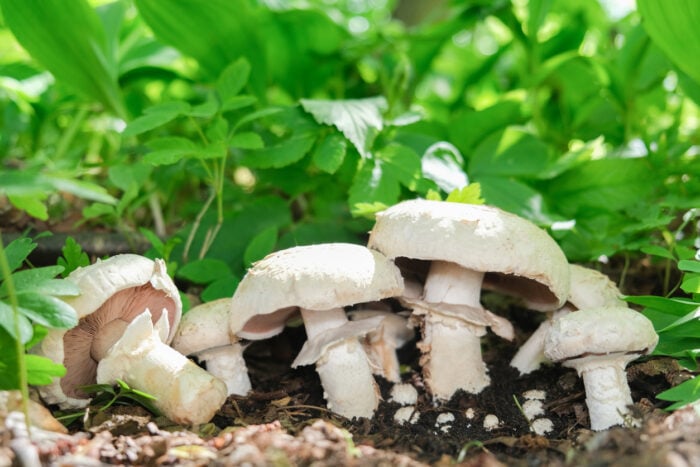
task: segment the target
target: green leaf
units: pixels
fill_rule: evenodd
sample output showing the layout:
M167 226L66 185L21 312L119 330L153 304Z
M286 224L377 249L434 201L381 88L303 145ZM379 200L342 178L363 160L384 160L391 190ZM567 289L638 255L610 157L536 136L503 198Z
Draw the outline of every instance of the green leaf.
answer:
M340 168L345 158L347 151L347 146L346 139L337 134L331 134L322 138L315 148L312 155L312 159L315 166L326 173L333 174Z
M503 100L490 107L477 111L466 111L448 123L449 140L455 144L463 154L470 154L478 144L491 134L512 125L519 124L524 121L521 102L514 100Z
M57 378L63 377L66 373L66 369L62 364L56 363L49 358L37 355L27 354L29 355L25 355L25 361L27 368L28 383L34 386L47 385L52 383Z
M12 241L5 247L5 251L10 271L13 271L20 267L30 254L38 245L31 239L27 237L21 237Z
M364 217L373 220L376 218L376 214L388 208L386 204L379 202L375 202L373 203L357 203L351 207L351 211L352 215L356 217Z
M693 402L700 400L700 376L695 376L695 377L656 395L657 399L674 402L671 406L667 407L666 410L675 410Z
M16 335L15 324L15 316L12 307L3 301L0 301L0 328L2 328L14 339L19 338L22 343L26 343L32 338L33 332L32 324L25 316L19 315L19 336Z
M250 63L245 57L241 57L226 67L220 76L216 84L216 88L221 104L223 110L226 110L228 101L238 95L243 89L249 78L251 69Z
M72 194L81 198L88 200L95 201L107 204L116 204L117 200L106 192L108 191L105 188L90 182L67 178L50 176L43 176L47 181L55 190Z
M190 110L188 105L178 101L176 102L167 102L147 109L143 115L131 121L123 131L122 136L125 137L135 136L159 127L164 125L170 122L179 116L187 114Z
M235 110L247 107L254 104L259 100L255 97L250 95L237 95L239 96L230 97L222 106L222 110L223 112Z
M245 250L243 258L246 267L250 267L255 262L261 259L273 251L278 238L278 229L275 227L271 227L262 231L251 240Z
M694 260L682 260L678 262L678 270L684 271L700 273L700 261Z
M552 159L552 152L548 146L529 132L516 128L511 127L487 137L476 149L470 160L468 172L472 177L478 177L483 175L504 177L511 176L537 178L546 170Z
M697 26L700 22L700 4L694 0L676 0L671 2L655 0L638 0L637 4L639 12L643 19L642 24L655 43L659 46L678 67L694 79L696 83L700 83L700 56L696 53L700 48L700 36L697 32Z
M145 154L143 162L158 166L159 165L172 165L187 157L195 154L197 150L197 146L190 140L182 137L164 137L149 141L146 145L154 151Z
M460 189L456 189L449 193L445 201L467 204L483 205L485 201L481 197L481 187L479 183L474 183Z
M62 277L65 277L77 268L87 266L91 263L88 256L82 249L82 248L73 237L68 236L62 249L62 256L58 258L57 264L63 268Z
M16 292L20 292L40 289L45 286L52 287L46 284L63 271L63 266L45 266L47 267L32 268L18 271L12 274L12 277ZM69 291L68 295L76 295L80 292L75 285L66 281L67 285L63 290ZM4 296L6 292L4 285L0 290L0 296ZM51 294L47 289L40 292Z
M691 294L696 294L700 293L700 274L687 274L685 275L681 284L681 289L685 292Z
M213 93L209 93L207 96L207 100L204 102L191 108L186 114L187 115L192 117L203 118L210 118L214 116L219 109L219 104Z
M176 2L164 2L160 0L136 0L135 4L141 16L160 40L174 47L197 60L208 77L212 79L219 77L225 68L243 56L247 59L252 68L251 84L257 87L255 92L262 96L263 87L267 80L265 44L260 25L265 22L270 13L266 8L257 8L248 2L237 2L234 6L226 0L214 0L203 2L196 0L180 0Z
M419 156L409 147L395 143L391 143L376 152L376 159L382 160L384 169L394 178L400 183L411 190L415 190L417 182L421 177L421 161Z
M647 245L640 248L641 251L646 254L676 261L676 257L674 255L669 249L656 245Z
M426 150L421 159L421 167L424 178L431 180L441 189L448 193L463 186L468 185L468 179L462 167L464 162L463 158L458 149L450 143L444 142L439 142L432 145Z
M311 114L318 123L334 126L343 133L346 138L351 141L362 157L366 158L370 156L369 151L374 138L383 128L383 120L382 113L387 110L388 106L386 99L382 97L375 97L371 98L343 100L323 100L301 99L301 104L305 111Z
M78 320L77 315L74 309L63 301L54 297L31 291L26 291L17 294L17 298L22 314L34 322L50 328L68 329L78 325Z
M86 0L74 0L67 2L60 0L1 0L0 4L5 22L23 47L36 59L44 65L57 79L77 92L99 102L119 116L125 115L117 79L117 67L115 57L110 54L104 29L98 16Z
M300 160L309 152L315 141L315 136L311 134L302 134L300 135L295 135L290 138L272 146L268 146L262 149L245 154L241 161L242 165L252 168L278 168L290 165Z
M187 263L177 270L177 277L191 282L197 284L207 284L215 281L222 277L231 276L231 269L226 263L220 260L211 258L203 258Z
M232 275L229 276L221 277L208 284L200 294L202 301L207 302L222 298L232 297L240 281L240 279Z
M126 163L113 165L108 168L108 178L114 185L123 191L128 191L133 184L139 187L144 186L153 171L153 167L141 161L135 161Z
M107 204L99 203L94 203L82 209L82 215L84 219L91 219L98 218L102 216L116 216L116 209L112 206Z
M360 166L353 180L349 193L348 205L352 207L362 203L366 203L373 204L378 202L390 206L394 204L398 201L400 193L400 187L398 182L389 172L388 175L381 160L361 159Z
M33 217L44 221L48 219L48 211L44 200L48 197L43 193L32 195L31 194L25 195L8 195L9 202L18 209L25 212L29 215Z
M264 143L261 137L257 133L251 132L243 132L235 134L231 137L228 144L232 147L236 148L245 149L260 149L264 147Z
M511 212L520 216L531 220L539 224L548 225L552 223L556 218L550 210L545 199L542 194L530 186L519 181L509 178L485 176L480 176L478 180L484 198L487 204L494 205L506 211Z

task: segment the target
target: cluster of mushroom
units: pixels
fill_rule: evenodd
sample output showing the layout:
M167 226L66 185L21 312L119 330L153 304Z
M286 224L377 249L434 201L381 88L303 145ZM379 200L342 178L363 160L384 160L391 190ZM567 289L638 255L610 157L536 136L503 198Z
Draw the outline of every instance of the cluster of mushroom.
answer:
M166 416L181 423L199 423L210 420L229 394L244 395L252 388L243 357L244 341L266 339L282 332L289 321L301 316L308 339L291 366L315 364L329 409L346 417L371 417L381 400L374 377L377 373L392 382L401 382L396 350L414 337L413 327L420 329L421 366L426 387L435 401L447 400L459 390L477 394L491 382L481 355L481 338L489 328L501 338L514 339L512 323L484 308L480 300L482 288L520 297L527 308L550 314L511 362L522 374L534 370L546 359L576 368L584 380L593 430L619 424L631 400L624 372L625 363L653 349L658 339L648 319L624 306L614 285L599 273L570 265L555 241L533 223L493 207L424 200L405 201L379 213L367 246L339 243L295 247L270 254L250 268L232 297L194 307L180 321L181 305L177 290L165 272L163 263L127 254L75 271L71 276L84 293L71 301L81 318L79 326L66 332L52 330L39 351L68 367L67 376L42 390L46 400L66 407L86 405L87 401L77 388L90 383L112 383L119 379L159 397L157 403ZM206 365L206 372L182 355L194 356ZM398 302L404 311L394 311Z

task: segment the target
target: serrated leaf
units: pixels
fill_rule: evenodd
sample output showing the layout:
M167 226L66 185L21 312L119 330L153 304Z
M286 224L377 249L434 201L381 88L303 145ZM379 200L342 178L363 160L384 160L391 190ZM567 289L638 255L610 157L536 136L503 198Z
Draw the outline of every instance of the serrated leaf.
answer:
M346 139L336 134L331 134L323 138L317 145L312 154L312 160L315 166L326 173L333 174L340 168L345 158L347 150L347 146Z
M370 157L369 149L375 137L383 128L383 120L382 113L387 110L388 106L385 97L372 97L374 98L339 100L323 100L301 99L301 104L305 111L311 114L318 123L334 126L343 133L346 138L351 141L361 156L365 158Z
M266 147L262 149L245 154L241 161L242 165L252 168L278 168L290 165L302 159L310 150L313 145L315 139L315 135L305 134L300 135L296 135L275 145Z
M481 196L481 187L479 183L473 183L460 189L456 189L449 193L445 201L467 204L483 205L486 201Z
M26 291L17 294L17 298L22 314L34 322L50 328L54 328L67 329L76 326L78 322L77 314L71 306L59 299L51 296L46 296L36 292Z
M235 134L231 137L228 144L232 147L236 148L245 149L260 149L264 147L264 143L261 137L257 133L251 132L243 132Z
M442 197L439 192L436 191L431 189L426 194L425 199L429 200L438 201L442 201Z
M382 161L384 170L388 173L400 183L411 190L415 190L415 186L421 176L421 164L420 157L409 147L395 143L391 143L376 152L376 159Z
M364 217L373 220L375 219L377 213L384 210L388 208L386 204L379 202L372 203L357 203L352 207L351 212L353 216L358 217Z
M275 227L270 227L257 234L249 243L245 249L243 259L246 267L250 267L255 262L261 259L273 251L278 238L278 229Z
M226 277L232 274L231 270L227 264L221 260L210 258L202 258L188 263L179 268L176 274L178 278L186 280L196 284L208 284L222 277Z
M137 161L117 165L113 165L108 168L108 178L114 185L123 191L127 191L133 184L140 187L144 185L153 171L153 167L141 161Z
M69 236L67 237L64 245L62 248L62 256L58 258L57 264L65 269L61 272L62 277L65 277L77 268L86 266L90 264L90 261L88 256L74 238Z

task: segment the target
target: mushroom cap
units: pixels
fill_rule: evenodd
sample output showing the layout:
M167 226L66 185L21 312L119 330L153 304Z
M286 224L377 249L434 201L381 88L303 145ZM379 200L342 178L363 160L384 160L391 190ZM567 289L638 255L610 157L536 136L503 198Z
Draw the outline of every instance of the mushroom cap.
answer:
M184 355L195 355L201 352L218 347L228 346L233 343L238 342L239 338L229 330L229 320L231 305L231 298L223 298L198 305L192 308L184 314L179 326L171 343L172 347Z
M344 243L332 243L289 248L273 253L253 265L240 283L231 301L230 330L244 338L257 338L261 335L269 337L282 331L288 318L300 308L312 310L325 310L378 300L399 295L403 292L403 281L399 270L390 260L380 253L359 245Z
M167 310L168 326L159 328L170 330L162 337L165 342L170 341L179 322L182 310L181 300L176 286L167 274L165 263L161 260L152 260L136 254L122 254L75 270L67 277L81 289L81 296L67 297L63 300L73 307L80 319L77 326L68 330L50 330L36 352L64 365L67 371L65 376L49 385L39 387L40 393L48 403L55 403L65 408L84 406L87 401L78 387L95 383L97 363L91 356L92 341L100 327L115 320L131 321L148 308L152 311L152 317L154 324L160 319L163 310Z
M571 281L568 302L577 309L584 309L608 306L627 307L626 301L621 300L622 294L614 282L606 275L594 269L574 264L570 264L570 269Z
M652 352L658 341L658 337L650 320L640 313L629 308L621 307L603 307L581 310L566 314L554 320L545 338L544 352L546 357L552 361L558 362L591 355L605 355L617 353L630 354L647 354Z
M376 223L370 235L368 246L381 252L391 259L402 257L423 260L449 261L471 270L487 273L485 284L491 283L496 290L525 296L533 308L545 311L557 309L565 303L569 292L569 268L565 255L557 244L545 231L529 221L491 206L477 205L416 199L399 203L377 214Z

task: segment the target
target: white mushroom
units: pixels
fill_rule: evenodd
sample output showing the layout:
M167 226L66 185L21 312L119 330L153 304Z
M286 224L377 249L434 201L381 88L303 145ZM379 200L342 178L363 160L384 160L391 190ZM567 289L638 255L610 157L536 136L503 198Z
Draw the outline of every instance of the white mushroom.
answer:
M241 282L232 299L232 319L244 324L238 335L245 338L249 336L273 335L281 331L287 319L299 309L303 318L308 339L293 363L293 367L315 363L330 410L347 417L371 417L378 404L379 395L366 354L357 338L379 327L382 317L349 322L343 307L400 295L403 291L403 282L398 268L381 254L359 245L336 243L291 248L271 254L251 267Z
M530 303L533 308L544 311L553 310L562 306L568 296L569 272L565 256L554 240L531 222L493 207L434 201L414 200L400 203L377 214L376 224L371 233L368 246L393 259L405 258L431 261L422 296L418 298L403 297L403 302L413 310L414 315L422 316L421 362L427 386L435 399L448 399L459 389L474 393L479 392L491 382L481 355L480 338L489 326L498 335L509 340L513 338L513 327L508 321L481 307L480 296L482 282L487 273L495 278L504 277L510 283L515 281L530 290Z
M50 330L36 351L67 367L66 375L50 385L37 388L47 403L56 403L62 408L78 408L89 404L88 395L80 391L82 386L93 384L115 384L117 379L122 379L134 388L150 393L157 398L154 404L168 417L177 423L190 424L203 423L209 420L224 402L226 395L224 384L168 346L181 315L181 303L178 291L166 272L163 260L154 261L138 255L124 254L73 271L67 278L77 283L82 295L63 299L75 309L80 319L77 326L69 330Z
M240 338L230 330L231 298L223 298L193 307L184 315L171 344L173 348L185 355L192 356L205 363L207 371L216 376L226 383L228 394L245 395L251 390L251 384L243 354L244 347L240 342Z
M631 309L622 307L608 307L585 309L570 313L555 320L546 336L544 351L547 358L564 366L574 368L583 379L592 430L602 430L625 423L623 417L632 401L625 371L626 364L642 355L651 353L659 340L652 324L645 316Z
M604 274L596 270L577 265L570 264L570 275L571 281L568 300L564 306L555 312L550 314L522 345L511 361L510 365L518 369L521 375L537 370L545 360L544 351L544 340L553 320L565 314L579 309L603 307L627 307L626 303L621 298L622 294L614 283Z
M416 332L409 326L407 318L401 314L387 311L364 309L350 311L348 314L353 321L377 317L383 318L378 327L367 334L362 341L365 350L367 354L374 373L382 376L390 382L397 382L401 381L400 372L400 367L396 351L412 339Z

